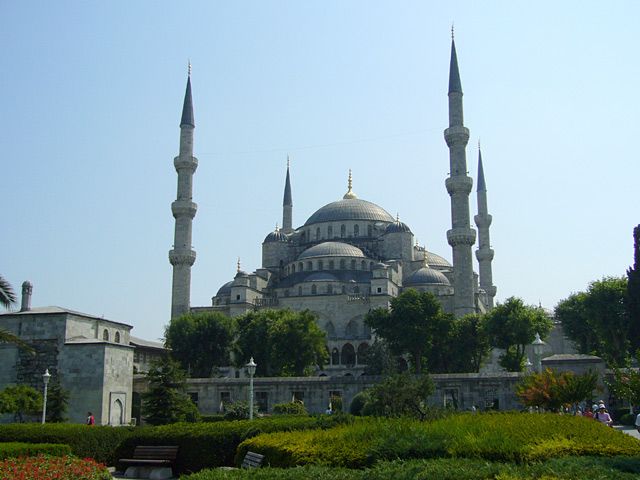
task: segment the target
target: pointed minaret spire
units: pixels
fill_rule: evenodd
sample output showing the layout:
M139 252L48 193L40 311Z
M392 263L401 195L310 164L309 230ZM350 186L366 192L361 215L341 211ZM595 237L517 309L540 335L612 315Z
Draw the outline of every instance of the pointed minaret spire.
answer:
M348 190L343 197L343 199L357 199L357 198L356 194L352 191L352 173L351 169L349 169L348 180Z
M180 138L179 155L174 158L174 164L178 177L177 199L173 202L171 207L175 222L174 242L173 249L169 251L169 259L173 269L171 319L189 312L190 308L190 291L191 269L195 261L196 253L192 247L192 223L197 210L197 205L192 201L193 189L193 176L199 162L193 155L193 136L195 125L193 117L193 110L190 73L191 73L190 63L183 107L180 128Z
M494 305L494 299L497 289L493 284L492 275L492 261L494 257L494 252L490 247L490 226L492 222L492 216L488 213L486 185L484 175L481 151L479 142L478 147L478 178L477 197L478 213L474 218L476 224L478 228L478 248L475 253L479 264L479 278L480 288L486 292L488 305L487 306L490 310Z
M475 242L476 233L470 225L469 195L472 189L473 181L467 174L466 147L469 137L469 132L463 123L463 95L461 85L454 39L452 37L449 82L449 127L443 132L450 154L450 176L446 180L445 184L451 199L451 209L452 227L447 233L447 239L452 248L453 265L454 303L454 314L459 317L476 311L475 302L475 286L473 270L472 246Z
M283 200L283 216L282 229L283 233L288 234L293 233L292 222L292 212L293 206L291 189L290 174L290 159L288 154L287 156L287 165L286 176Z
M240 257L238 257L237 262L237 272L238 274L241 270L241 262Z

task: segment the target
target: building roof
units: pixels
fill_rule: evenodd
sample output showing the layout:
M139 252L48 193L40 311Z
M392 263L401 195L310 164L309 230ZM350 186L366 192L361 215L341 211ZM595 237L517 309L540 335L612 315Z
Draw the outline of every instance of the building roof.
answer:
M37 315L54 314L67 314L85 317L87 318L99 320L116 324L131 328L134 326L127 324L84 313L56 306L48 306L46 307L35 307L25 311L20 311L0 313L0 317L5 316L21 315L22 316L39 314Z
M356 198L346 198L328 204L320 208L315 213L311 215L304 225L307 226L318 223L338 221L356 220L394 222L395 220L392 216L381 207L371 202Z
M300 260L315 257L335 256L342 257L359 257L364 258L365 256L359 248L349 244L338 242L324 242L317 245L310 247L299 255L298 260Z
M164 350L168 350L164 347L163 343L159 342L141 339L136 337L130 336L130 344L136 346Z
M409 227L404 223L398 220L396 220L396 221L388 225L385 230L385 233L389 234L390 233L411 233L411 231Z
M263 243L282 242L288 242L288 238L281 230L277 229L274 231L269 233L265 238L263 242Z
M450 285L448 278L442 273L430 267L422 267L407 278L403 283L405 286L429 284Z
M431 267L446 268L452 268L452 265L444 258L434 253L425 250L427 264Z
M232 280L231 280L222 285L216 294L216 296L226 295L230 295L231 293L231 289L233 285L234 281Z

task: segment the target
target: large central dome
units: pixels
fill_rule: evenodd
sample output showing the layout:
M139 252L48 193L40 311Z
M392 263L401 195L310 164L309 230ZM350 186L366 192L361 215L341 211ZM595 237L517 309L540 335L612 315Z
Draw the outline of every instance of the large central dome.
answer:
M328 204L322 207L313 214L309 218L304 225L306 226L317 223L328 222L352 220L360 220L390 222L396 221L391 215L378 205L358 198L346 198Z

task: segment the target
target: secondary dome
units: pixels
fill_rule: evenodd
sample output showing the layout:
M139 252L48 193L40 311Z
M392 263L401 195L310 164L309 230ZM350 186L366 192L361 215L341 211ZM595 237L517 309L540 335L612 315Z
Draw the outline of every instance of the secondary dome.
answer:
M231 293L231 286L232 288L234 281L230 281L226 283L218 290L216 296L226 295L230 295Z
M385 233L411 233L411 231L409 227L404 223L399 221L400 220L397 220L387 226L385 230Z
M452 268L452 265L444 258L434 253L425 251L427 264L431 267L444 268Z
M311 247L301 253L298 259L303 259L315 257L335 256L342 257L365 257L362 251L358 248L352 245L338 242L324 242Z
M287 242L288 240L287 236L278 229L277 229L266 236L263 242L264 243L283 242Z
M304 225L306 226L317 223L338 221L357 220L392 222L396 221L393 217L381 207L371 202L356 198L346 198L328 204L322 207L309 217Z
M434 269L427 267L422 267L412 274L408 279L403 282L405 286L428 284L433 284L450 285L448 278L442 273Z

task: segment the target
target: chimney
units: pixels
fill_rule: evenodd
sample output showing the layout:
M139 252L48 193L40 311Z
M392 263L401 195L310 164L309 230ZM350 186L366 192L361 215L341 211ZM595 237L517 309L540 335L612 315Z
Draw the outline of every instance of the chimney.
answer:
M31 310L31 299L33 288L32 284L28 281L24 281L22 285L22 298L20 311L22 312Z

